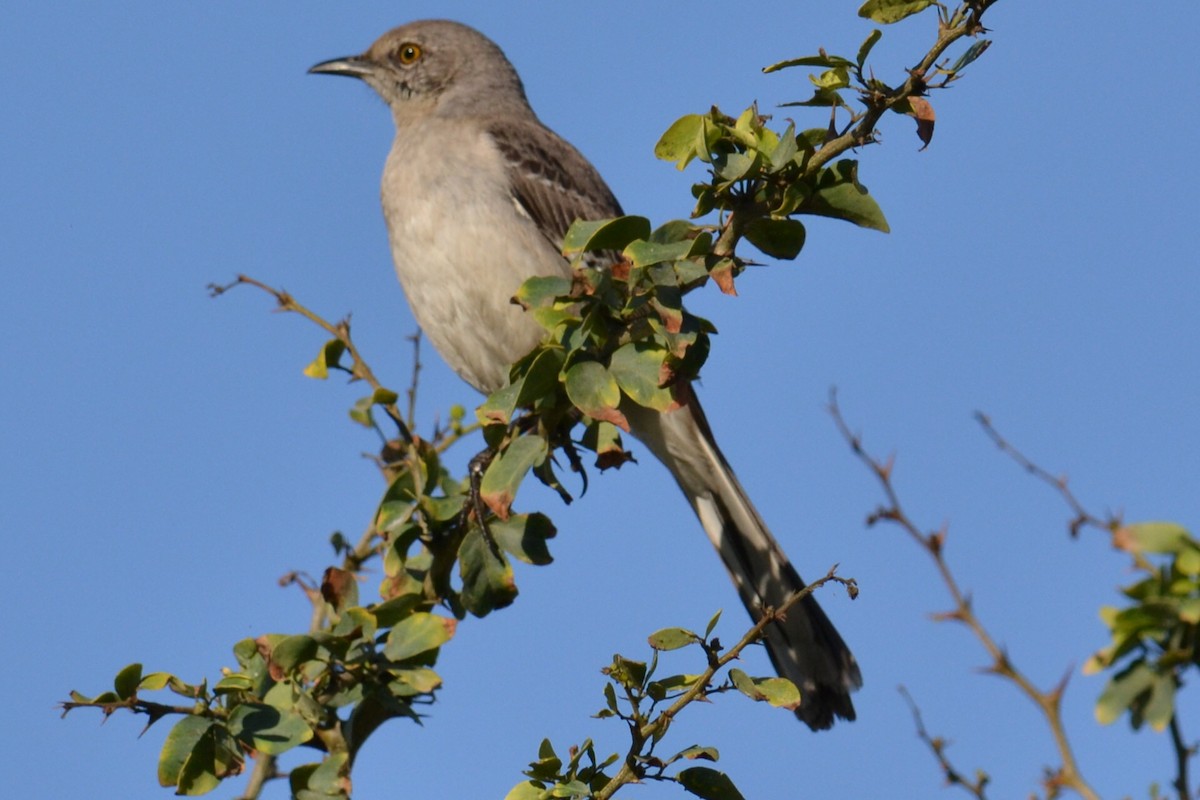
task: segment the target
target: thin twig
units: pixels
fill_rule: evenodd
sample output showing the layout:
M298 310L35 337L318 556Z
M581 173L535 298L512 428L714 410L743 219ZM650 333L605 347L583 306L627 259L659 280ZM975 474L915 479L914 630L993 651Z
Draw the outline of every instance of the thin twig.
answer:
M740 657L745 648L761 640L768 625L783 618L789 609L829 582L841 583L852 597L858 596L857 582L836 575L836 564L825 575L789 597L787 601L777 609L767 608L759 620L735 645L719 658L711 659L708 667L696 677L689 688L651 721L641 726L631 724L632 742L620 769L604 787L594 795L594 800L609 800L621 786L639 781L641 777L637 762L645 743L653 741L664 733L676 716L686 707L708 693L710 681L718 671Z
M1186 744L1178 718L1178 709L1172 717L1169 727L1171 734L1176 761L1177 773L1173 785L1177 792L1179 800L1191 800L1193 796L1190 789L1189 772L1189 761L1196 754L1198 745L1194 744L1190 746Z
M215 284L209 284L210 296L217 297L240 285L253 286L273 296L276 300L279 310L299 314L324 330L343 344L351 359L350 375L352 380L363 380L374 390L386 389L361 356L350 335L350 327L348 319L333 324L301 304L285 291L274 288L258 280L239 273L233 283L223 286ZM380 405L399 430L401 436L407 443L412 444L414 437L394 402Z
M887 502L869 516L868 525L884 520L895 523L929 554L954 603L954 609L939 616L943 620L956 620L967 626L989 654L991 661L987 671L1007 678L1041 710L1053 737L1063 765L1050 776L1049 783L1071 789L1089 800L1097 800L1098 796L1085 780L1080 772L1066 733L1061 711L1061 701L1067 678L1050 690L1042 691L1011 662L1004 648L998 644L975 614L968 596L959 586L946 561L943 553L947 532L945 528L927 533L920 530L902 508L892 480L893 461L881 462L865 451L860 437L852 432L845 421L837 404L836 391L832 391L828 408L838 429L855 454L878 479Z
M948 48L963 37L974 36L984 31L981 21L982 14L998 0L978 0L978 2L968 2L959 7L949 21L940 25L938 39L916 66L908 70L909 76L900 86L887 92L878 91L868 96L866 109L852 126L840 135L827 141L811 156L806 165L806 175L813 175L825 164L842 153L874 141L878 122L888 110L924 93L928 85L926 78Z
M419 379L419 375L422 369L420 357L421 332L419 328L415 333L406 338L413 343L412 372L410 385L407 391L408 406L406 420L410 429L415 427L415 412Z
M948 742L940 737L932 737L925 728L920 710L915 701L905 687L900 686L899 690L909 706L912 714L919 738L928 746L941 766L948 784L961 786L978 800L986 800L985 788L989 781L989 776L980 770L976 770L976 778L974 782L966 780L961 772L952 765L945 753Z
M1084 527L1090 527L1109 533L1120 527L1121 522L1119 517L1111 516L1103 519L1089 512L1080 502L1069 488L1068 479L1065 475L1053 475L1030 459L1008 441L996 430L988 416L981 412L975 412L975 418L988 436L1000 450L1009 456L1024 470L1056 490L1070 508L1074 515L1069 524L1070 535L1075 538Z

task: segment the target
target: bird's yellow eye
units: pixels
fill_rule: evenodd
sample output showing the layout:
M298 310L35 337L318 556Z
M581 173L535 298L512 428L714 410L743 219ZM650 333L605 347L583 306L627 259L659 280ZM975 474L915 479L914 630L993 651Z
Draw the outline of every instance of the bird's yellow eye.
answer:
M410 66L420 59L422 55L422 50L420 46L414 43L403 43L398 50L398 59L401 65Z

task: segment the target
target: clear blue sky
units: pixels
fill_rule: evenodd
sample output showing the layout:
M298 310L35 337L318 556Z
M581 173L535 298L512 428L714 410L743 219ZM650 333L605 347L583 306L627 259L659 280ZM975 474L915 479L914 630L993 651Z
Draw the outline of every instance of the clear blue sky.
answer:
M392 122L367 87L304 73L313 62L358 52L390 26L431 15L462 19L497 39L521 72L537 112L595 162L628 210L661 222L689 211L691 179L651 156L656 137L682 113L775 104L807 95L804 71L761 76L759 66L817 50L853 53L870 30L853 0L736 8L733 4L365 2L350 4L43 3L13 5L0 29L6 68L0 91L0 254L6 279L0 312L10 365L0 385L0 516L9 564L4 582L7 796L162 798L153 771L166 724L136 739L142 720L80 713L60 722L53 705L71 689L96 693L130 660L197 680L231 663L235 639L305 626L305 601L273 582L289 569L322 570L330 531L361 532L382 487L362 453L376 444L344 416L360 389L300 376L323 338L302 320L270 314L270 299L247 289L214 302L203 287L245 272L286 289L331 318L353 311L357 339L377 370L398 387L408 379L413 322L393 276L376 194ZM818 575L836 561L863 589L854 604L832 590L821 599L857 654L865 677L857 723L814 736L786 714L728 697L677 722L674 744L714 744L747 797L927 797L941 792L936 767L917 741L896 685L907 685L961 767L989 769L997 797L1027 796L1054 750L1033 709L1005 683L972 672L985 658L964 631L926 619L948 603L925 556L892 529L863 530L878 493L821 408L836 383L848 418L879 453L898 453L897 481L913 517L929 527L950 523L950 559L994 632L1043 686L1073 670L1066 711L1084 772L1106 796L1144 796L1149 780L1173 775L1164 737L1093 724L1091 707L1103 684L1077 668L1106 639L1095 613L1128 574L1098 535L1068 541L1065 508L993 449L970 419L979 408L1048 469L1066 472L1088 506L1197 525L1200 358L1196 257L1196 5L1002 2L988 15L996 44L955 89L932 97L939 118L933 146L921 153L908 118L885 119L884 145L863 150L861 177L886 209L891 236L818 221L799 262L747 274L733 299L708 291L692 305L720 326L701 395L725 452L804 575ZM615 651L641 658L646 634L665 625L701 626L721 606L730 639L745 623L731 586L666 472L650 460L594 481L590 496L564 510L548 495L526 490L518 502L552 512L560 528L553 567L520 569L518 604L481 622L466 621L439 664L447 686L423 729L397 721L370 742L355 773L357 796L503 797L546 734L562 748L591 735L606 754L624 745L619 725L589 719L602 703L600 669ZM875 54L879 77L894 80L932 38L930 18L889 29ZM473 395L427 350L419 414L426 420ZM1200 737L1200 714L1187 714L1185 731ZM823 124L821 113L796 111L803 125ZM680 797L651 786L629 796Z

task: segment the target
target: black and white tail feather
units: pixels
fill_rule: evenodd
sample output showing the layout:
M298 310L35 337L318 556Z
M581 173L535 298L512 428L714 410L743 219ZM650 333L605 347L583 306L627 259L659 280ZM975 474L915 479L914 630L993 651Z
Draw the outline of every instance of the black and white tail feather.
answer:
M715 442L700 405L693 394L685 406L673 412L659 413L628 404L622 407L635 434L672 473L721 558L749 615L757 621L765 607L779 608L793 594L806 586L757 512ZM789 679L801 690L802 702L795 714L814 730L828 729L837 718L853 720L857 717L849 694L863 685L860 670L849 649L814 597L810 595L788 611L785 619L767 627L764 645L778 674Z

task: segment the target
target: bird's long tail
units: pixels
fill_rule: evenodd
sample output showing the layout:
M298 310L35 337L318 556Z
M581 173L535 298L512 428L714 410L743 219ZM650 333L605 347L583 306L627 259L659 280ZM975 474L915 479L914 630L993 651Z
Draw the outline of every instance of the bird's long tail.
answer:
M795 592L806 586L752 504L717 445L698 402L691 391L686 406L663 414L643 407L622 407L635 435L668 467L695 511L710 540L717 549L747 611L757 621L764 606L778 608ZM811 594L787 612L786 618L767 627L765 645L777 673L791 680L800 690L803 699L795 714L814 730L830 728L836 717L854 721L856 714L849 694L863 684L858 665L846 644Z

